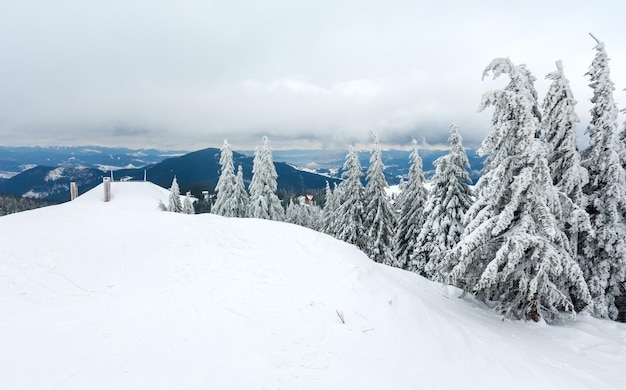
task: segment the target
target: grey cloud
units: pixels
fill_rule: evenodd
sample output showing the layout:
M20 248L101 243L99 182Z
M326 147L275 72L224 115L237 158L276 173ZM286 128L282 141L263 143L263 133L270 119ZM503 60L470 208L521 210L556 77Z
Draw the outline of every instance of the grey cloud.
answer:
M0 19L0 110L2 142L48 144L97 142L110 145L196 148L221 145L224 138L244 149L259 144L261 135L268 135L277 149L312 144L331 149L369 142L369 131L377 131L382 143L405 147L413 137L423 137L430 146L446 145L449 123L458 123L466 144L478 146L489 130L489 112L476 113L482 93L502 85L504 80L481 80L482 70L494 57L507 56L517 63L525 63L536 77L540 97L548 90L544 76L554 69L554 61L561 58L578 102L581 136L588 116L590 92L584 75L593 57L589 30L605 41L611 60L618 104L625 101L626 71L626 43L616 29L626 6L611 2L612 13L589 12L604 3L527 1L524 8L494 1L482 6L462 1L435 3L407 0L388 3L350 0L296 3L286 0L270 0L262 2L155 2L146 0L94 2L42 1L5 3Z
M144 136L154 133L150 129L138 128L119 126L112 129L111 134L115 137L129 137L127 136L136 137Z

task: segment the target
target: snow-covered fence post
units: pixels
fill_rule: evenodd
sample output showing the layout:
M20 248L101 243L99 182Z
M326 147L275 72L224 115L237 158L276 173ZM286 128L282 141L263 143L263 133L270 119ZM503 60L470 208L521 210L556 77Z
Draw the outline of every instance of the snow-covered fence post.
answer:
M70 181L70 190L71 200L73 200L77 198L78 196L78 188L77 183L72 181L71 183Z
M104 193L104 201L106 202L110 201L111 197L111 189L110 182L111 184L110 178L106 177L104 179L103 177Z

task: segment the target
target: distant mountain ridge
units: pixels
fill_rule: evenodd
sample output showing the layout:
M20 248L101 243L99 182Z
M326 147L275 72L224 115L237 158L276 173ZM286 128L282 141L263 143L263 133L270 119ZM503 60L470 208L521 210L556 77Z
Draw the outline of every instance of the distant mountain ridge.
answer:
M219 162L220 150L216 148L209 148L185 154L179 151L160 151L153 149L136 150L121 148L73 147L45 148L18 148L0 147L0 169L20 169L0 182L0 192L57 202L69 201L69 181L75 181L78 185L80 194L98 185L112 170L114 180L143 180L145 172L147 180L168 189L175 174L183 192L189 191L200 197L203 191L214 192L221 169ZM346 152L341 150L275 150L273 156L278 176L278 190L298 193L324 188L326 181L339 183ZM383 161L386 166L385 174L389 185L399 184L400 178L408 179L410 151L389 150L383 152ZM252 178L253 152L233 152L234 166L242 165L246 185ZM448 151L419 150L427 179L434 173L433 162ZM471 149L467 152L472 168L470 175L474 183L478 179L483 160ZM369 151L359 151L358 155L364 170L363 179L364 183L370 155ZM46 163L36 165L40 160Z
M184 155L187 151L171 150L116 148L109 147L89 146L23 147L0 146L0 181L8 179L26 170L38 165L71 168L84 167L105 170L125 168L137 168L157 163L168 157Z
M176 157L168 158L158 163L149 165L142 168L122 169L115 170L112 174L114 180L143 180L145 175L148 181L168 189L175 175L182 192L190 191L198 197L206 190L213 193L218 181L221 167L219 163L220 149L208 148ZM107 177L111 174L98 169L84 167L72 168L44 166L36 166L0 183L0 192L50 201L69 201L69 182L77 181L80 193L90 190L103 181L103 177ZM324 188L327 180L332 183L340 180L301 170L287 163L275 162L278 178L278 189L293 192L303 192L308 190ZM252 176L253 157L234 152L233 157L235 166L242 165L245 180L248 184Z

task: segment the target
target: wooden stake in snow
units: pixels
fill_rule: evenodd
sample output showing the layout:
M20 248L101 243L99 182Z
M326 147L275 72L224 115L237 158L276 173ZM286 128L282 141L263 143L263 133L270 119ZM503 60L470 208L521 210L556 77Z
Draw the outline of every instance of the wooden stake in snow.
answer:
M73 200L77 198L78 196L78 187L76 182L70 182L70 190L71 200Z
M104 201L106 202L110 201L111 197L111 182L110 178L106 177L104 179L103 177L104 195Z

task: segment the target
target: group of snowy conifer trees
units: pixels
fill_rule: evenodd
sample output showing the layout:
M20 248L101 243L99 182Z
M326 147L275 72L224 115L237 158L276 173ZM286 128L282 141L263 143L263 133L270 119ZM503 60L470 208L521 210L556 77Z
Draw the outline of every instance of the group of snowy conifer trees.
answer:
M167 211L186 214L194 214L195 212L193 203L193 199L190 192L187 192L183 200L181 200L180 189L176 177L174 177L170 190L167 206L161 202L159 204L159 209L163 211Z
M215 203L211 209L211 213L228 217L247 217L280 221L285 221L286 215L281 201L276 194L277 188L277 173L274 165L269 141L267 137L263 137L263 144L260 148L256 148L253 163L253 175L249 187L249 196L245 186L243 177L242 166L238 167L237 175L235 174L232 150L226 139L222 147L220 159L221 171L216 189L217 195Z
M256 149L249 197L246 192L240 167L235 175L230 146L224 142L220 162L222 166L213 213L233 217L251 217L291 222L319 230L358 247L375 261L416 272L434 280L455 285L495 307L506 317L554 321L564 312L573 314L584 308L598 317L625 320L626 312L626 128L617 135L617 107L613 100L614 86L610 79L608 61L603 42L595 46L596 56L588 72L594 94L591 122L587 129L591 143L582 153L578 152L574 127L578 121L573 95L559 61L556 70L545 77L553 82L541 105L534 86L535 78L524 65L517 65L505 58L497 58L488 65L483 76L509 76L507 87L484 94L479 109L493 108L492 129L477 152L486 158L481 177L472 190L468 172L469 164L457 125L450 126L450 152L434 161L435 173L427 189L417 145L414 140L408 181L401 183L399 197L392 203L385 191L387 187L378 139L375 134L365 186L362 182L363 171L356 152L350 147L343 167L342 182L332 188L327 184L323 211L315 206L303 207L290 201L286 214L276 194L277 176L267 138L263 137L263 146Z
M453 284L473 293L481 300L492 303L506 316L518 318L554 320L564 311L572 313L585 308L598 317L624 320L626 313L624 302L626 271L626 182L623 157L625 148L626 130L617 138L617 107L613 100L614 86L610 79L608 61L603 42L595 46L596 56L588 72L594 94L591 121L587 129L590 139L589 147L579 154L576 145L574 127L578 120L574 109L576 104L561 64L557 61L557 70L546 76L552 83L540 109L534 85L535 78L525 66L513 64L509 59L496 58L486 69L483 75L508 76L511 81L505 88L487 93L483 97L480 108L493 107L492 131L484 141L478 153L487 156L482 175L475 188L475 198L462 220L465 227L458 243L444 253L439 268L434 271L422 266L419 252L412 257L417 261L418 270L438 280Z

